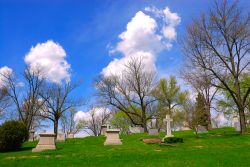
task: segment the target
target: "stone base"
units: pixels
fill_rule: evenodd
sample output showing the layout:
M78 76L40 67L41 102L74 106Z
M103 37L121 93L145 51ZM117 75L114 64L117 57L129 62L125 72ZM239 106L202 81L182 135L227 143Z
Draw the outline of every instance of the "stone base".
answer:
M32 152L39 152L45 150L54 150L57 148L55 146L49 145L37 145L35 149L34 147L32 150Z
M45 150L52 150L56 149L55 142L55 134L39 134L40 136L39 142L36 147L37 148L32 149L32 152L39 152Z
M105 145L122 145L122 142L119 140L107 140L109 141L105 141L104 144Z
M105 140L104 145L121 145L122 143L119 137L119 134L120 130L118 129L108 129L106 132L106 142Z

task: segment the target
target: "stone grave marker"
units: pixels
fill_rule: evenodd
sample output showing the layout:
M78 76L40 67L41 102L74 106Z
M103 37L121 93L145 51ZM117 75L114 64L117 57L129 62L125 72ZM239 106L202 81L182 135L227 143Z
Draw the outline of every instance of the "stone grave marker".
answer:
M34 141L35 137L35 131L33 129L29 131L29 141Z
M73 133L69 133L67 137L67 138L71 139L74 138L74 134Z
M53 133L51 134L47 133L38 134L40 135L40 137L39 142L36 147L32 149L32 152L39 152L45 150L52 150L56 149L55 142L55 134Z
M234 122L234 127L236 131L241 131L240 122Z
M57 141L65 141L65 134L63 133L58 133L57 136Z
M142 127L138 126L134 127L129 127L129 132L132 133L143 133L144 131L144 129Z
M119 137L119 135L120 129L107 129L106 132L106 139L104 143L104 145L121 145L122 143Z
M101 135L105 135L106 136L107 125L102 125L101 128Z
M197 133L206 133L207 131L207 130L204 126L198 125L197 129Z
M148 132L150 136L158 136L159 134L158 129L149 129Z
M174 120L170 118L170 115L166 115L166 118L163 120L166 125L167 134L166 135L164 138L171 137L173 137L171 129L171 122Z

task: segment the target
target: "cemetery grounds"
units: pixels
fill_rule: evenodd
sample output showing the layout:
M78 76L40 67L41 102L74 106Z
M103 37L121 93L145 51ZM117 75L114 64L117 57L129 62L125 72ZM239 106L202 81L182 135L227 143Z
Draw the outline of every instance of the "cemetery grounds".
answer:
M48 151L33 153L30 151L36 146L37 142L25 142L22 148L23 149L12 152L0 153L0 167L14 166L18 167L37 166L86 166L90 167L94 166L99 167L104 167L117 166L121 167L125 166L132 167L132 166L139 167L163 167L170 166L181 167L188 166L192 167L215 166L235 167L250 166L250 134L241 135L232 128L222 128L209 131L208 133L199 134L199 136L195 136L192 131L185 131L173 132L174 136L183 138L184 143L173 144L169 145L151 144L143 143L142 139L153 137L145 133L140 134L122 135L120 136L124 144L116 146L104 146L105 136L68 139L64 142L57 142L57 149ZM159 137L163 137L165 133L161 133Z

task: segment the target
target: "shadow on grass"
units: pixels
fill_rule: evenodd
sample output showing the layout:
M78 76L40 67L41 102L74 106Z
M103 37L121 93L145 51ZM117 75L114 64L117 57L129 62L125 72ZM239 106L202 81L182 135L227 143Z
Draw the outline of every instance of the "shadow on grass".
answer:
M15 150L1 151L0 152L3 153L16 152L24 151L31 150L35 147L21 147L23 148L19 148Z

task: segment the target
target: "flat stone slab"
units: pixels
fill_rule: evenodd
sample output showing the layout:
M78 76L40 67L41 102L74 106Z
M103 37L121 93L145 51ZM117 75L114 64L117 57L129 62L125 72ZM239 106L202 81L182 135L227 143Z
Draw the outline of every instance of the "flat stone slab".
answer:
M144 131L145 130L141 127L129 127L129 132L132 133L143 133Z
M155 136L159 135L158 129L149 129L148 132L150 136Z
M39 142L36 147L37 148L33 148L32 151L33 152L39 152L45 150L52 150L56 149L55 142L55 134L54 134L42 133L44 134L39 134L40 136Z
M57 141L65 141L65 134L63 133L58 133L57 136Z
M68 134L67 138L74 138L74 134Z
M121 145L122 143L119 137L119 135L120 129L108 129L106 132L106 142L105 140L104 145Z

